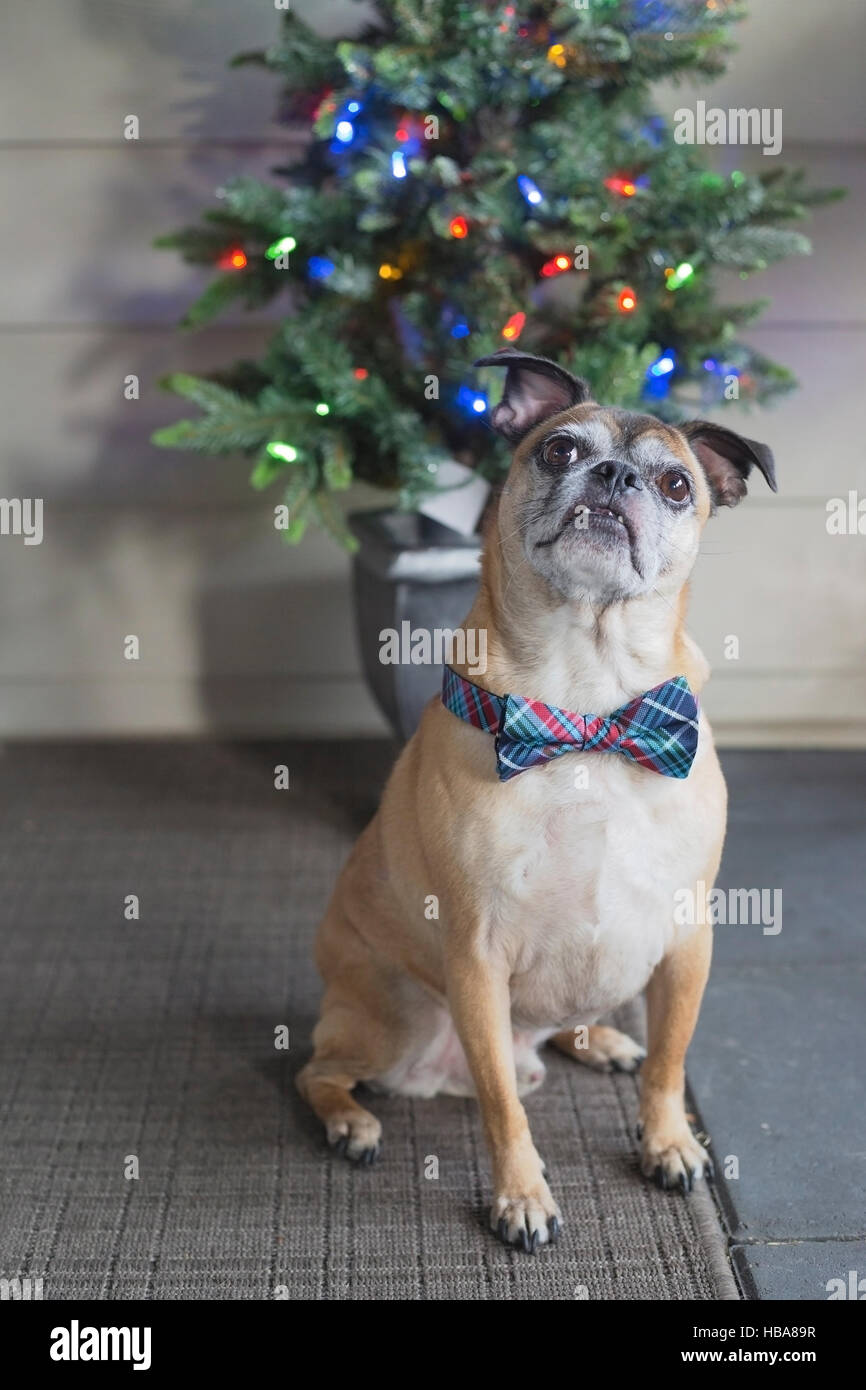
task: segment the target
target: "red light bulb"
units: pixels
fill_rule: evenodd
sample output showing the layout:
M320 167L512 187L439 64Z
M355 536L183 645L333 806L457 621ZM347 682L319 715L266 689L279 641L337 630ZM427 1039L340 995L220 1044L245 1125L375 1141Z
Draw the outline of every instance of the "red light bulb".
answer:
M502 330L501 336L508 341L516 341L519 337L525 325L526 319L526 314L522 312L518 312L511 316Z
M622 196L629 197L634 196L637 190L637 186L634 181L617 175L618 176L612 176L604 180L604 186L610 190Z
M572 264L571 258L562 252L544 264L541 269L541 275L548 278L562 273L571 268Z
M626 313L631 312L637 307L637 297L633 289L625 286L618 296L618 307L620 311Z
M225 270L237 270L245 268L247 264L247 258L245 253L242 248L235 247L229 249L221 255L217 263L219 268Z

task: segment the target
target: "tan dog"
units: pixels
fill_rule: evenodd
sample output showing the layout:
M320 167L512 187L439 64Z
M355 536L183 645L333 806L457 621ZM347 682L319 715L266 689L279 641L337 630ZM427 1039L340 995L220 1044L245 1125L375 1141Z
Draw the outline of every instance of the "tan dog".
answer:
M725 832L726 792L707 720L701 714L696 758L685 780L657 774L614 752L573 752L500 783L491 735L462 721L436 698L393 770L379 811L352 851L318 933L316 956L326 987L312 1058L297 1078L300 1090L326 1127L328 1141L353 1160L371 1163L379 1151L381 1124L351 1096L358 1081L410 1095L475 1094L479 1101L493 1168L492 1224L504 1240L530 1250L556 1237L561 1220L518 1097L544 1079L536 1048L547 1040L579 1062L634 1071L645 1054L632 1039L594 1021L648 989L648 1053L641 1077L642 1170L663 1185L686 1189L709 1169L707 1155L690 1130L684 1107L684 1058L696 1023L711 956L710 927L676 925L676 892L715 881ZM491 420L517 446L508 479L486 526L480 593L463 627L486 630L488 661L485 676L470 678L496 694L516 693L570 711L605 715L678 674L698 693L708 674L708 665L683 626L688 580L704 523L715 506L738 502L753 464L775 489L771 452L717 425L699 422L676 429L648 416L597 406L584 383L551 363L507 349L482 363L508 367L505 393Z

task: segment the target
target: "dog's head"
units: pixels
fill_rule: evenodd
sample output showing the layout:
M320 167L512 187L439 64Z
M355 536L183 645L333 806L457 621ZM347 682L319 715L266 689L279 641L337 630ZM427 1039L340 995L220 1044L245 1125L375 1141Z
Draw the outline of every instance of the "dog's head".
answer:
M512 464L499 506L500 540L566 599L582 597L603 604L634 598L653 589L670 594L681 589L696 559L702 526L715 507L735 505L746 492L746 479L755 465L774 491L776 486L771 450L713 422L695 421L675 427L648 415L595 404L588 384L552 362L506 349L475 364L507 368L503 397L492 413L492 425L516 447Z

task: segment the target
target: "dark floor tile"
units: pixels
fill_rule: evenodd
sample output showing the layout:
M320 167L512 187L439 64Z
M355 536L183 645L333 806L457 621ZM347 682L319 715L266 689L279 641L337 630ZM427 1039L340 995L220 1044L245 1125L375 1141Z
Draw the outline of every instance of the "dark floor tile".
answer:
M735 1234L772 1239L863 1235L866 1231L866 1138L864 1134L862 1060L866 1053L866 964L765 967L715 965L689 1056L689 1076L705 1129L710 1133L721 1174L737 1160L739 1176L724 1183L734 1213Z
M831 1298L866 1299L866 1240L792 1244L735 1246L732 1252L734 1266L746 1296L763 1300L794 1300L825 1301ZM774 1313L773 1317L765 1317L759 1325L808 1325L802 1318L794 1319L790 1315ZM802 1343L785 1342L786 1348L803 1349L811 1345L805 1338Z

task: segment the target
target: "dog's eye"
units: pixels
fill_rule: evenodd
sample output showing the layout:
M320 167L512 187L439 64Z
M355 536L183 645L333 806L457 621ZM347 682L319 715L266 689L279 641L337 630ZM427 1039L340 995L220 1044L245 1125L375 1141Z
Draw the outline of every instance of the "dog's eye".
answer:
M542 451L542 457L545 463L556 466L567 466L576 460L578 451L574 440L568 437L559 437L550 440L546 443Z
M676 502L684 502L690 498L690 489L688 481L683 473L676 471L669 471L662 475L658 484L660 490L667 499Z

